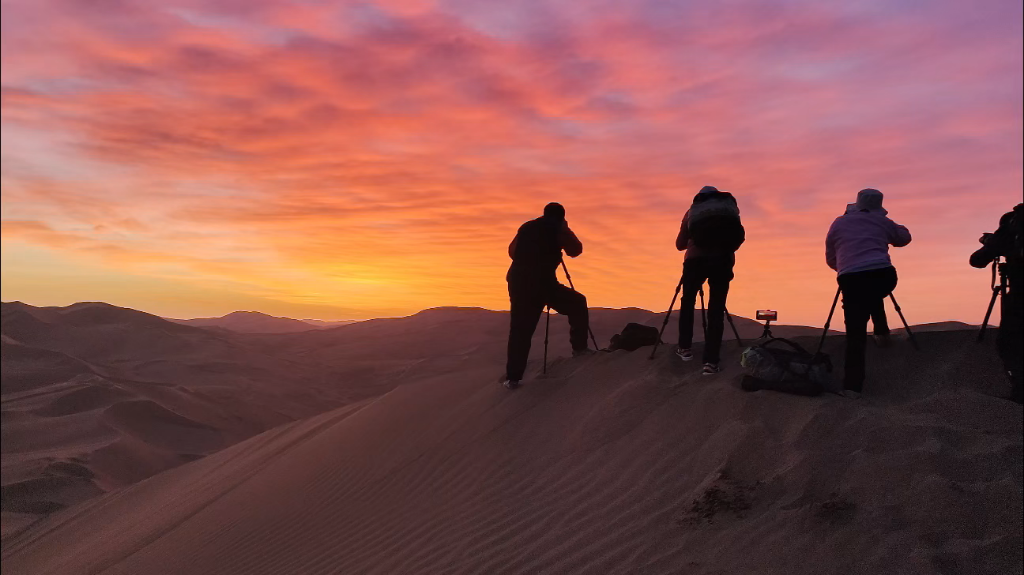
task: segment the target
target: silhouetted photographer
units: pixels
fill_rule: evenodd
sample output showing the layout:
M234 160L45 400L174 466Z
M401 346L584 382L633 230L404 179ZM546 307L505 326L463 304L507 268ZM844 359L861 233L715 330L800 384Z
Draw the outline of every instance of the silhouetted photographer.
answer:
M1024 368L1021 349L1024 344L1024 296L1022 284L1024 273L1024 204L1019 204L1001 217L998 229L993 233L984 233L979 241L984 245L970 256L970 264L978 269L992 265L992 295L979 338L982 338L996 299L1001 296L1001 317L997 340L997 348L1012 385L1011 400L1024 404Z
M868 188L859 191L854 204L848 205L845 214L833 221L826 238L826 264L837 272L837 281L842 295L846 332L844 395L853 398L860 397L866 375L865 352L868 319L874 317L875 332L889 334L884 317L884 301L896 287L899 278L889 256L889 246L903 247L909 244L912 238L908 229L887 218L888 211L882 206L884 196L878 189Z
M506 276L510 300L510 329L508 343L506 372L503 382L507 389L516 389L523 378L530 350L532 337L541 314L546 306L569 317L569 337L574 356L596 353L587 346L589 323L587 301L584 295L558 282L556 278L556 270L562 263L562 253L574 258L582 253L583 245L568 226L563 206L557 203L549 203L545 208L542 216L523 224L507 249L512 262Z

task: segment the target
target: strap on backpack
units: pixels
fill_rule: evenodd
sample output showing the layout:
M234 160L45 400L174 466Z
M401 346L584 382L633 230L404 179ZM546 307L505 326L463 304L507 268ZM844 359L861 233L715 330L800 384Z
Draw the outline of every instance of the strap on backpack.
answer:
M783 371L778 380L780 383L787 373L799 379L813 383L817 383L812 380L810 376L810 366L816 363L824 363L827 367L828 371L831 372L832 367L827 355L819 353L813 355L797 343L785 338L778 337L774 337L756 347L766 348L774 342L782 342L790 347L808 361L808 369L807 373L798 373L792 370L788 362L781 365Z
M758 346L766 348L775 342L781 342L789 346L802 355L809 357L814 357L808 351L798 344L788 339L779 337L772 337L772 338Z

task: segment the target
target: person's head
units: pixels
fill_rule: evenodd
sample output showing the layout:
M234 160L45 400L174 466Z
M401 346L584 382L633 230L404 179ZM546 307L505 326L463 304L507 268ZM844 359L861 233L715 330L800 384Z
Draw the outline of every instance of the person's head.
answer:
M565 210L563 206L556 202L551 202L545 206L543 213L543 218L554 221L563 221L565 218Z
M861 212L866 212L879 213L885 216L888 212L882 206L884 195L879 190L871 188L866 188L858 192L856 202L852 204L848 204L846 213Z
M1014 207L1011 211L1006 213L1000 218L999 227L1002 228L1008 228L1012 226L1015 217L1019 214L1024 214L1024 203L1020 203Z
M713 194L721 192L716 187L708 185L704 185L693 199L693 203L698 203L709 197Z

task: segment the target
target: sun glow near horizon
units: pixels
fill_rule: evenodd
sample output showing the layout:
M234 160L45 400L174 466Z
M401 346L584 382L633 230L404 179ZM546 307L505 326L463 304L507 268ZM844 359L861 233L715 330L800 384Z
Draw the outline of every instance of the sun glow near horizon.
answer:
M824 232L861 187L879 187L894 220L911 228L915 242L891 253L901 277L896 294L912 323L951 320L979 323L988 299L988 274L966 265L981 232L993 230L1000 215L1022 199L1022 39L1020 3L900 5L891 3L741 2L726 6L690 3L534 2L497 7L485 2L262 2L245 4L183 0L159 5L125 0L109 12L78 0L3 5L3 298L48 306L95 299L174 317L217 315L244 308L283 316L346 319L405 314L445 304L507 309L506 248L517 227L549 201L560 201L585 247L582 257L567 260L574 281L593 306L666 308L683 260L672 244L681 218L697 188L711 183L738 196L749 240L740 251L728 308L741 316L771 306L785 323L822 324L835 290L834 274L823 263Z

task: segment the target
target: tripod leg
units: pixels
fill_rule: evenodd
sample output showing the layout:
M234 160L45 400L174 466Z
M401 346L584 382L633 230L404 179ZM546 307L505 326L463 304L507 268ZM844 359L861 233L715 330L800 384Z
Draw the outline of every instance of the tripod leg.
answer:
M546 374L547 361L548 351L549 333L550 321L550 308L548 305L545 309L546 320L544 345L543 364L542 373Z
M560 263L563 270L566 276L570 289L575 290L572 280L566 265L563 258ZM588 329L589 335L594 346L595 350L600 351L601 349L597 343L596 338L593 331L588 322Z
M993 293L991 298L980 329L977 338L976 342L982 342L996 301L1001 291L1001 285L993 288Z
M678 283L662 324L657 342L656 342L648 359L654 359L656 353L658 348L661 343L663 334L669 321L671 314L673 308L676 300L679 295L683 281L681 276L679 283Z
M920 350L918 343L905 318L900 307L892 293L890 293L889 296L907 332L909 338L915 350Z
M732 317L726 308L725 312L725 316L729 323L731 327L738 345L742 348L744 345L743 341L740 337Z
M706 343L707 337L707 323L705 303L704 296L703 286L700 286L698 293L700 298L701 306L701 315L703 336Z
M826 338L837 303L841 292L841 288L837 288L837 290L829 312L828 317L825 323L822 335L819 341L818 350L817 348L816 354L820 353Z

